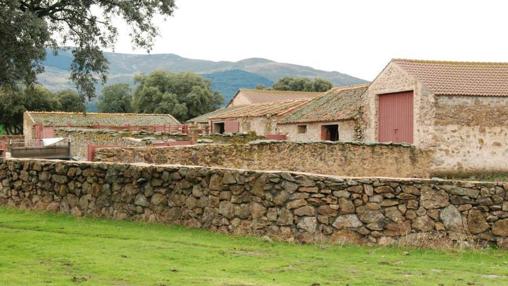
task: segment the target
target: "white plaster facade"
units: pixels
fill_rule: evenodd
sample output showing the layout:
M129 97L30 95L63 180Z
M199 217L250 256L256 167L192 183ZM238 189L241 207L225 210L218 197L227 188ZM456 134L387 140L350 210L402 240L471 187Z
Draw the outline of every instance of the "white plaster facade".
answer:
M321 136L321 129L323 125L328 125L337 124L339 131L339 142L350 142L357 141L356 137L355 126L355 120L341 120L343 121L331 122L300 123L296 124L279 124L277 128L279 133L287 135L288 141L299 142L313 142L322 141ZM305 133L300 133L298 129L299 126L306 126L306 130Z
M264 136L269 134L273 134L277 132L277 121L275 117L241 117L239 118L231 119L239 122L239 133L247 133L252 132L256 133L256 135L260 136ZM213 127L213 123L220 123L225 122L225 120L215 119L209 124ZM215 130L211 130L215 133ZM224 133L228 133L227 131Z

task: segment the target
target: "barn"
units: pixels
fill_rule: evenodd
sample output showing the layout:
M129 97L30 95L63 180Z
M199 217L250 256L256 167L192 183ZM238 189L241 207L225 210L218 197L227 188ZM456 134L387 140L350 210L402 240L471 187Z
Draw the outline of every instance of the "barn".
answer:
M362 107L362 96L369 85L366 84L352 86L340 87L334 88L321 96L313 99L300 108L293 111L282 118L278 123L278 129L281 134L286 134L288 139L292 141L309 142L325 140L330 141L359 141L362 137L361 126L359 121Z
M435 171L508 171L508 103L508 63L464 62L393 59L369 86L365 95L365 111L364 115L366 141L409 143L421 148L432 150L434 154L433 164Z
M33 140L55 136L55 128L86 128L105 129L119 127L135 127L168 126L180 125L179 121L169 114L147 114L125 113L93 113L71 112L47 112L25 111L23 117L23 132L26 146L31 145Z
M227 105L227 107L231 107L245 105L267 103L285 102L291 100L306 100L315 98L324 94L323 92L314 92L292 91L283 91L268 89L239 89L235 95Z
M229 107L215 112L211 115L207 117L211 128L211 132L217 134L230 133L246 133L253 132L260 136L264 136L277 133L277 123L284 115L308 102L305 98L298 100L291 100L273 103L272 102L235 106Z

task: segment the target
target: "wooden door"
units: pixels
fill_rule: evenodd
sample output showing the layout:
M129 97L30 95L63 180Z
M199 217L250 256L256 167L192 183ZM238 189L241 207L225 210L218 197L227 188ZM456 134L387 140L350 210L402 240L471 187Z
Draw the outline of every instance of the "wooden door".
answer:
M378 138L379 142L409 143L413 144L413 91L407 91L409 92L404 92L385 94L379 95L379 129Z

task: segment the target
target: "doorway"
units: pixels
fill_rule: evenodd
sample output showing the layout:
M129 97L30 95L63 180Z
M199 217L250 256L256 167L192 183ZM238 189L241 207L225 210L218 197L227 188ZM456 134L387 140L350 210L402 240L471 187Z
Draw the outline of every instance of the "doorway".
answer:
M339 141L339 128L338 124L333 124L331 125L322 125L321 130L321 138L322 140L331 141Z
M225 123L223 122L214 122L213 125L213 133L218 134L224 134L225 130Z

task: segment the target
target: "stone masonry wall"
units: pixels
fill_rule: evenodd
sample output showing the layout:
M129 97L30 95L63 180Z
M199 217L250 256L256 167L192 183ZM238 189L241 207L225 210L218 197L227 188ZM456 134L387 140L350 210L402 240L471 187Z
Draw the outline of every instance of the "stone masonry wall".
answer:
M432 139L435 97L419 82L412 76L407 73L395 63L390 63L378 76L370 85L363 98L364 99L365 111L363 115L365 123L365 129L364 133L366 142L374 142L378 141L379 122L379 95L383 94L410 91L414 91L413 102L414 109L413 120L413 144L419 148L426 148L433 143Z
M451 169L467 173L486 172L508 172L508 163L506 159L508 155L508 99L504 97L482 97L460 96L437 96L435 107L436 111L434 132L432 140L434 143L435 157L433 165L436 172L447 172Z
M142 139L149 138L154 141L175 140L180 140L187 141L191 140L190 136L185 135L143 131L120 131L105 129L75 128L56 128L55 132L57 137L69 138L72 142L71 147L71 155L83 159L87 159L87 150L88 144L105 145L113 145L129 147L142 146L146 146L148 142L135 142L126 138L133 138ZM212 135L200 136L199 139L210 140L219 143L244 143L260 138L256 136L248 134L230 135Z
M185 146L161 148L111 148L97 149L95 161L132 163L139 162L162 164L174 164L264 170L284 170L344 176L372 176L395 177L427 177L429 173L430 154L410 146L382 144L337 143L325 142L308 143L277 142L270 141L247 144L227 145L216 145L212 144L192 146Z
M124 164L29 160L0 161L0 205L23 208L107 218L139 220L182 225L234 234L267 236L288 241L313 242L341 242L391 244L401 239L412 241L420 235L451 241L473 240L481 244L497 244L502 247L508 247L508 206L507 185L492 183L479 183L444 181L365 178L360 179L323 176L301 173L252 171L168 165Z

